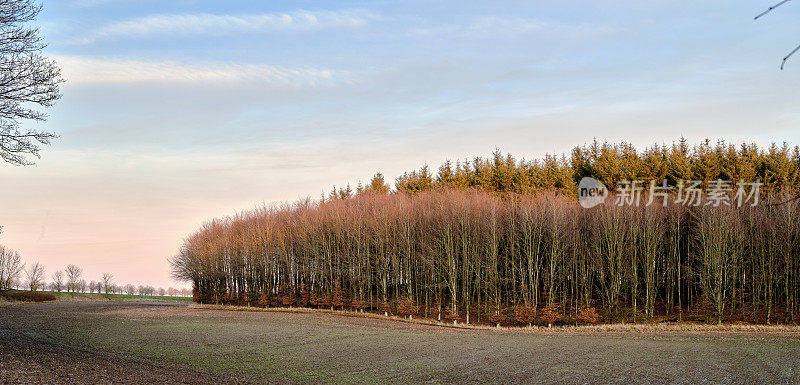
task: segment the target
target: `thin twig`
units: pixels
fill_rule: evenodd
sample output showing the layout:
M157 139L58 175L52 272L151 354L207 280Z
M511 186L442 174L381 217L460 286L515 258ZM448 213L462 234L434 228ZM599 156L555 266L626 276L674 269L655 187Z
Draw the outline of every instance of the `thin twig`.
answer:
M768 8L768 9L755 17L754 20L756 20L770 12L776 8L792 0L783 0L777 4Z
M781 68L782 71L786 62L791 56L799 50L800 50L800 45L793 50L785 57L784 57L780 68Z
M797 196L778 203L769 203L763 204L766 206L779 206L798 200L800 200L800 196Z

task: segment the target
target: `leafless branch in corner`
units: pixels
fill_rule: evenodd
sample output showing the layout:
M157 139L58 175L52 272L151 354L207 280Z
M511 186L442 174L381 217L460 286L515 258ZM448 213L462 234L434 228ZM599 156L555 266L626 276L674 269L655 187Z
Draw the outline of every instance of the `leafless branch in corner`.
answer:
M43 121L47 116L37 108L53 106L60 97L59 84L63 82L58 65L40 54L45 45L40 36L37 28L28 26L36 17L42 9L42 5L33 0L0 0L0 158L9 163L16 165L27 165L32 164L28 156L39 157L39 146L49 144L57 135L49 132L21 129L21 120Z
M755 16L754 20L758 20L761 17L769 13L775 9L788 2L792 0L784 0L770 7L765 11L756 16ZM798 46L787 55L783 59L781 64L780 69L783 70L786 63L789 58L800 49L800 46Z

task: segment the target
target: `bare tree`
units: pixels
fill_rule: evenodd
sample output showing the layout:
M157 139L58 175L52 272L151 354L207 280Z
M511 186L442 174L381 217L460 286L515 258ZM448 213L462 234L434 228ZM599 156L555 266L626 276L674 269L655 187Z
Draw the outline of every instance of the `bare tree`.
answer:
M108 273L104 273L102 276L102 285L103 291L106 295L107 294L111 293L113 284L112 280L114 276Z
M15 165L26 165L33 164L25 157L29 155L39 158L39 144L47 145L56 135L50 132L20 129L20 120L43 120L48 116L33 108L52 106L61 96L58 85L63 82L59 68L55 62L47 59L40 54L45 45L40 37L38 29L26 25L35 19L43 7L34 0L0 0L0 155L5 161Z
M63 289L63 272L61 271L56 271L52 276L53 283L51 287L53 291L61 292Z
M39 262L35 262L28 268L26 272L28 285L29 290L34 291L38 290L44 286L44 268Z
M82 273L82 269L70 263L65 269L67 277L67 290L72 292L76 292L78 288L78 284Z
M0 290L10 289L23 270L24 266L21 261L21 258L18 252L0 245Z

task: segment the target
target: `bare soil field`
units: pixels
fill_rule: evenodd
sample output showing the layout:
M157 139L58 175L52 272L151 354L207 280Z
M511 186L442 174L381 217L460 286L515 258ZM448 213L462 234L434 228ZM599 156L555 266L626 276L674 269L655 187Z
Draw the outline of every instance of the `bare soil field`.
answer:
M243 312L189 307L186 303L150 301L114 301L106 302L54 302L0 307L0 383L370 383L391 381L398 383L800 383L800 335L792 332L653 332L621 331L586 333L550 331L543 333L508 330L456 329L310 312Z

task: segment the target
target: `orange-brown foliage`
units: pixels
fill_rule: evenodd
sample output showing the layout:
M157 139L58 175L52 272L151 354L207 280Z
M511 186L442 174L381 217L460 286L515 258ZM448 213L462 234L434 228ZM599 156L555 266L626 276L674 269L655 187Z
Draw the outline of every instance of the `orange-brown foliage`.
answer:
M535 319L536 311L531 307L522 305L515 308L515 318L518 322L522 324L529 325L533 323Z
M599 319L599 315L594 307L590 307L588 308L582 308L578 310L578 313L576 319L576 323L584 325L589 324L593 324L597 323Z
M398 313L405 316L410 316L416 314L418 310L418 307L413 299L409 297L402 297L398 302Z
M344 307L347 300L344 291L341 287L341 285L337 282L334 289L331 300L331 305L336 308L340 308Z
M507 321L507 318L501 311L490 316L490 321L494 324L498 325L498 326Z
M267 294L263 292L259 293L258 305L264 307L268 307L270 304L270 296Z
M560 310L561 310L560 305L555 302L542 308L539 312L539 319L544 323L548 325L552 325L561 319L561 315Z

